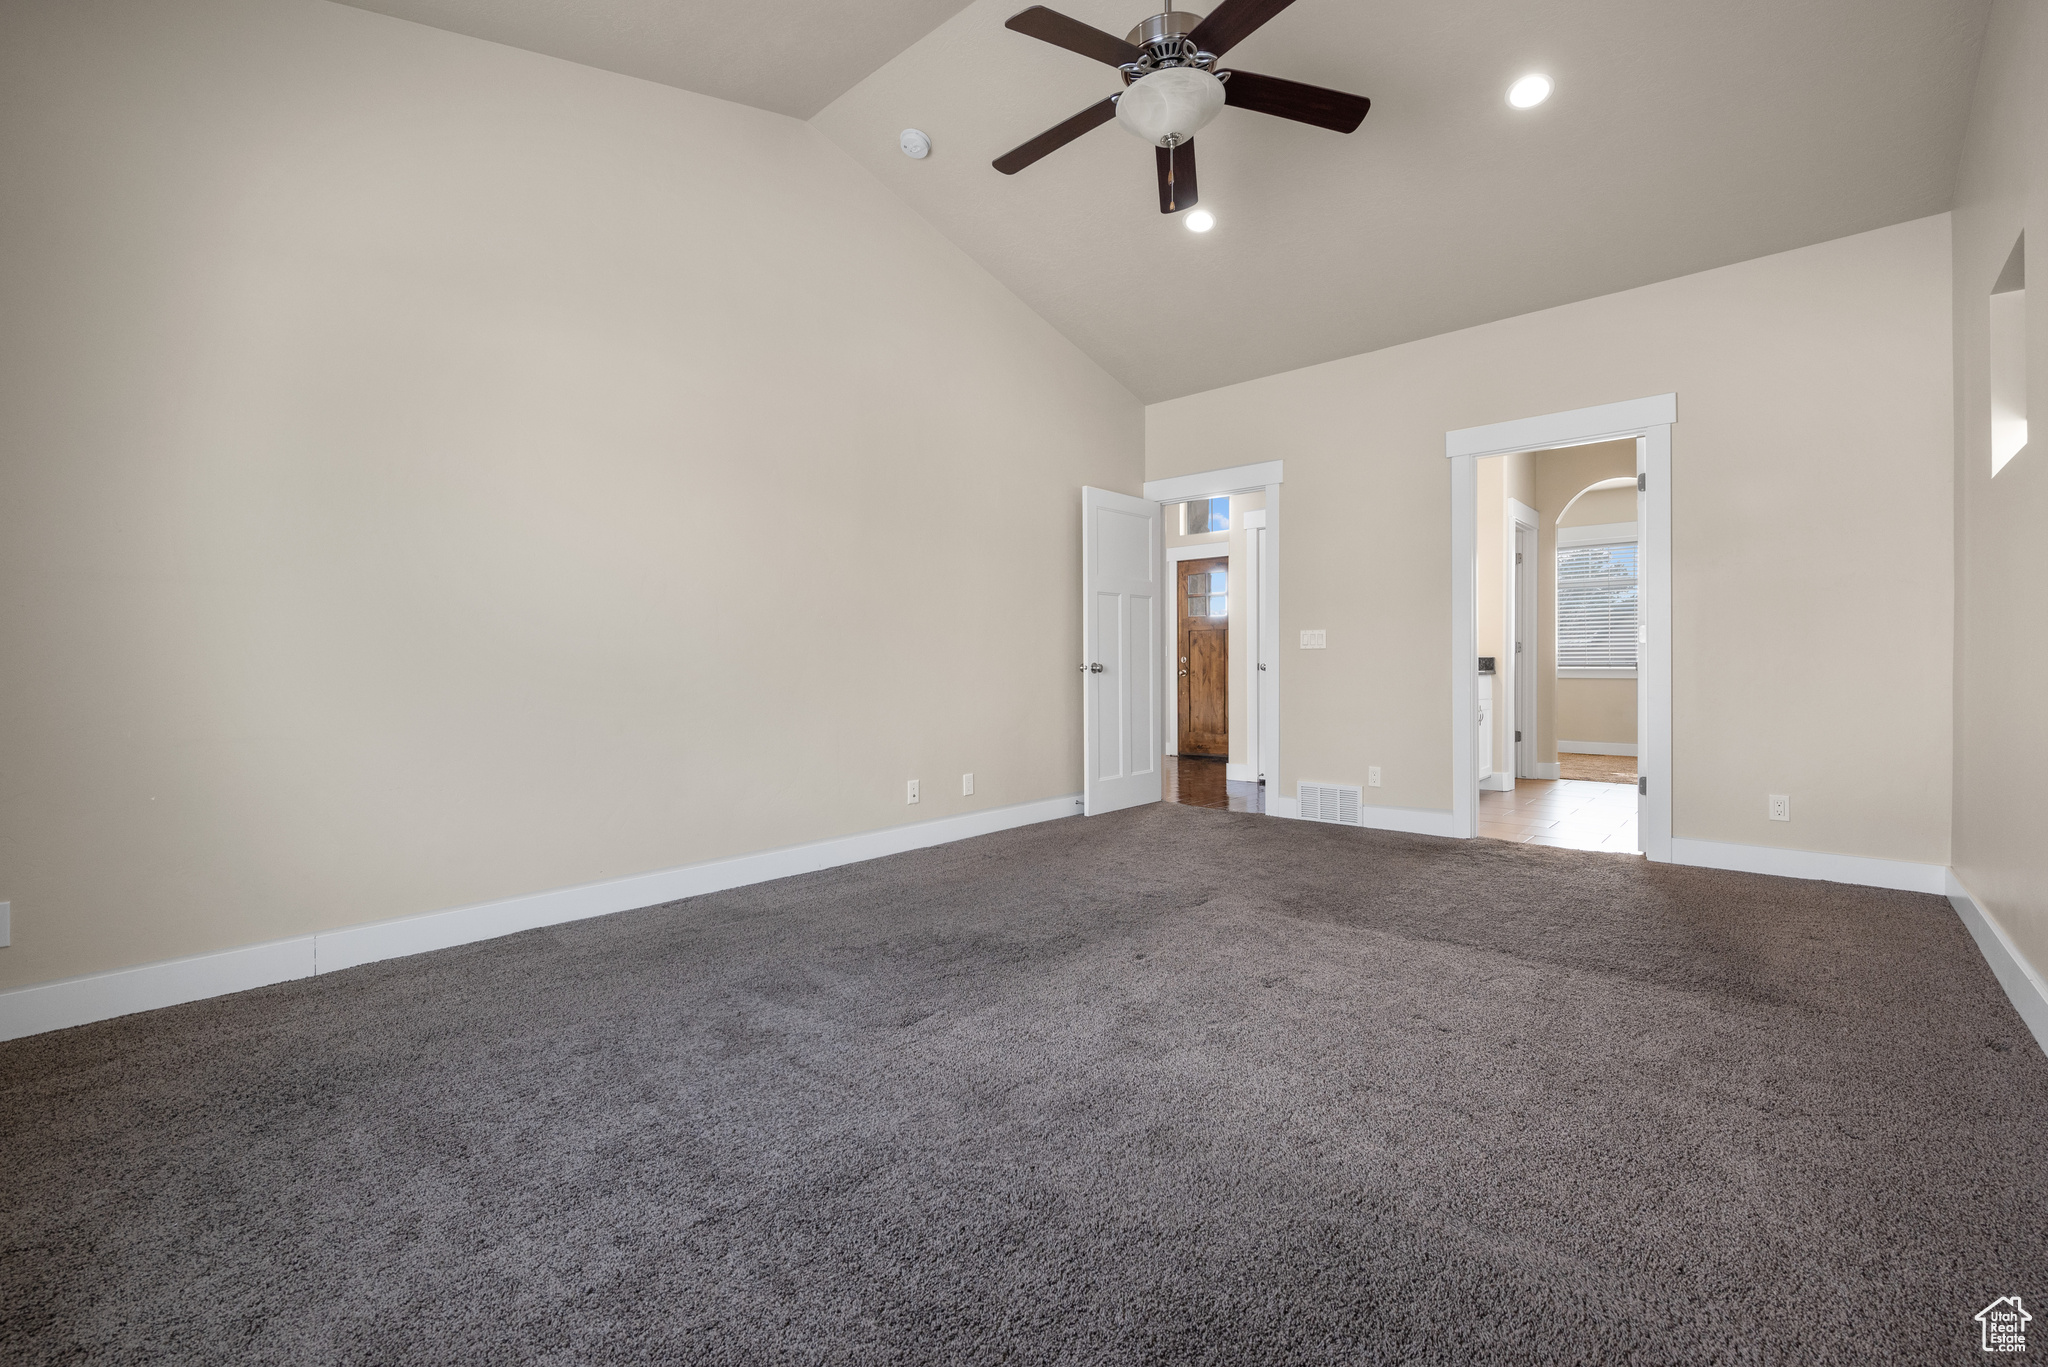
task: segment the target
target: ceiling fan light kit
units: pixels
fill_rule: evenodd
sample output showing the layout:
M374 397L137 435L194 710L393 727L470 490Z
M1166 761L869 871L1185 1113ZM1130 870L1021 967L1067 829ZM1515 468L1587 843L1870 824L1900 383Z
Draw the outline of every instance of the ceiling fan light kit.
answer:
M997 158L992 165L1003 174L1014 174L1113 117L1128 132L1154 145L1162 214L1193 208L1198 199L1193 139L1227 104L1348 134L1357 128L1371 106L1366 98L1256 74L1217 68L1221 55L1288 6L1293 0L1224 0L1210 16L1170 10L1145 19L1124 40L1038 5L1010 17L1006 27L1119 69L1127 87Z
M1186 142L1221 111L1226 100L1223 82L1211 72L1192 67L1178 67L1154 71L1132 83L1116 102L1116 122L1127 131L1155 146L1172 148Z

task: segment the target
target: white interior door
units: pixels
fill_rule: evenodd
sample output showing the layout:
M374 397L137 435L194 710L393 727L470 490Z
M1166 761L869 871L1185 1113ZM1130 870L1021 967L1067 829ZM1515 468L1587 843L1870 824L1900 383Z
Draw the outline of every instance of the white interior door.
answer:
M1162 800L1161 626L1164 610L1161 503L1093 488L1083 488L1084 812L1091 815Z

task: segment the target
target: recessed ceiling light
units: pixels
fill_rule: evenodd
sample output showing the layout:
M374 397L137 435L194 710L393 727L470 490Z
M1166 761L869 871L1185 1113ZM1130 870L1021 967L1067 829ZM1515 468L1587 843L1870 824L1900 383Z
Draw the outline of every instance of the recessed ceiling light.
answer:
M1553 83L1546 75L1530 74L1519 79L1510 88L1507 94L1508 101L1513 107L1523 109L1532 108L1544 102L1553 91Z
M1212 229L1215 223L1214 217L1208 210L1197 209L1190 212L1185 219L1187 229L1196 233L1205 233Z

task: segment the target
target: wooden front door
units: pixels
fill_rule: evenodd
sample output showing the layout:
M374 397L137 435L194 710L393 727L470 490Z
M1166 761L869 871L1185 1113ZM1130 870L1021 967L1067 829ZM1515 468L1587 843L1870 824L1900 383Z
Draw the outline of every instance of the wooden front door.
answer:
M1228 558L1181 561L1178 567L1177 618L1178 752L1183 755L1227 758L1229 752L1228 717Z

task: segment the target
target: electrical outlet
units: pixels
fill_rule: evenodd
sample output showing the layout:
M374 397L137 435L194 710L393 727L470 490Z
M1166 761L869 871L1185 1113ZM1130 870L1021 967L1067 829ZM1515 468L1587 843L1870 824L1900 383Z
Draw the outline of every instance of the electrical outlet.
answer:
M1776 821L1790 822L1790 800L1788 795L1769 795L1769 819Z
M1300 649L1326 649L1326 630L1320 628L1314 630L1302 630L1300 634Z
M919 787L919 779L910 779L907 784L907 804L918 804L920 800Z
M1368 787L1381 787L1381 769L1377 766L1370 766L1368 770L1368 777L1367 781Z
M962 796L970 796L974 794L974 774L970 772L962 775Z

